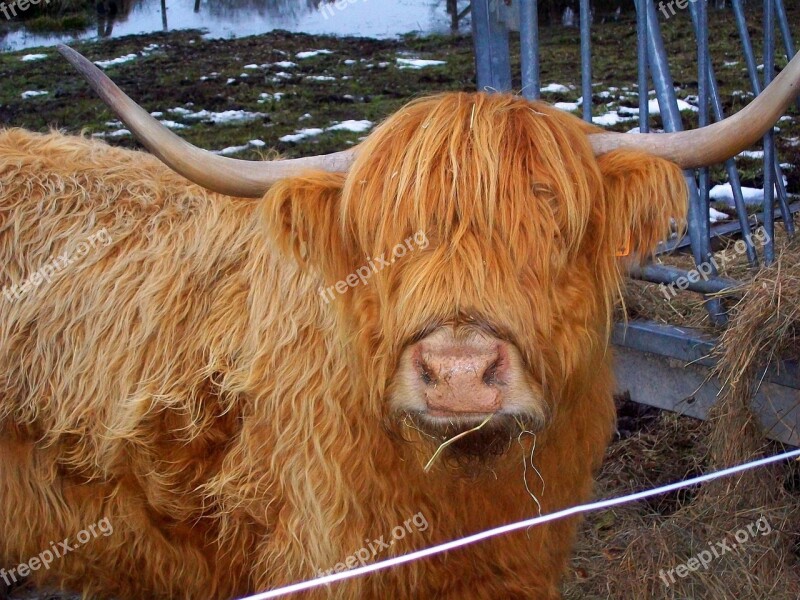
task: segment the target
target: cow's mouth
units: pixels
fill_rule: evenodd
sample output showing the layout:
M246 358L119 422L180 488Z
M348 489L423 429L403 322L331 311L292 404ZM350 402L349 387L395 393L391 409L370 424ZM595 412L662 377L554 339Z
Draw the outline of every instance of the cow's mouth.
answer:
M399 411L392 417L393 428L405 441L420 441L429 442L432 449L445 445L441 453L442 459L459 462L483 462L505 454L524 432L535 433L545 427L544 419L532 413L445 413L441 411Z
M537 433L546 426L550 413L543 388L524 364L520 352L514 344L480 329L443 326L405 348L400 358L398 368L389 388L389 402L390 428L404 440L421 442L435 449L445 444L440 456L461 461L485 461L506 453L523 432Z

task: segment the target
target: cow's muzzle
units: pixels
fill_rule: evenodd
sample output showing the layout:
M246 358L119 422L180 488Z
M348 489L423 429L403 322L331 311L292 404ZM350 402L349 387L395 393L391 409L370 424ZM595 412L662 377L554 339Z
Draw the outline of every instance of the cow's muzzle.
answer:
M515 345L481 330L440 327L422 339L408 346L403 353L390 389L390 406L393 414L412 417L414 425L425 431L451 434L471 428L491 415L492 419L486 431L509 432L509 424L517 423L525 430L539 430L545 425L549 411L542 389L523 361Z

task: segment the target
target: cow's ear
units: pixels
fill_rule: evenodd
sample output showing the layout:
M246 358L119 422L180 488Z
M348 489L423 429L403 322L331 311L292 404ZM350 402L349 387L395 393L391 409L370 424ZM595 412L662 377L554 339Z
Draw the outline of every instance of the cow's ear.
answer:
M276 240L281 250L296 257L299 262L311 264L327 273L337 269L347 246L340 217L341 194L345 178L345 174L311 171L300 176L284 179L273 186L264 197L264 214L269 232Z
M651 255L660 241L666 240L672 227L682 230L685 222L687 199L686 181L680 168L672 162L640 152L627 150L617 150L600 156L597 161L603 176L605 197L603 223L609 247L605 250L614 252L625 261L632 260L643 261Z

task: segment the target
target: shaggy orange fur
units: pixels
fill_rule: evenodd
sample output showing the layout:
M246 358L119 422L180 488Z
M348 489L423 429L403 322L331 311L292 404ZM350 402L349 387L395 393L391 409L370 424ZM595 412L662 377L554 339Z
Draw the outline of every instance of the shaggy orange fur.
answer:
M685 209L684 179L675 164L624 150L595 159L586 137L594 128L548 106L505 95L450 93L413 102L386 120L365 142L350 174L311 173L279 183L258 202L215 195L190 184L147 155L76 137L0 131L0 287L18 282L103 227L112 240L14 303L0 297L0 567L11 568L106 516L115 529L31 575L35 583L60 585L103 598L229 598L310 578L421 511L430 525L375 557L382 559L536 514L522 471L534 436L514 440L505 454L468 473L446 463L422 472L436 445L411 430L398 440L386 411L386 399L402 348L437 324L485 323L518 348L532 377L543 384L551 417L538 434L533 462L545 484L527 468L528 484L547 513L585 500L614 426L608 328L622 273L615 251L629 240L635 253L645 256ZM496 539L437 557L308 593L304 598L554 599L569 556L576 522L574 518ZM327 304L317 293L421 229L431 242Z

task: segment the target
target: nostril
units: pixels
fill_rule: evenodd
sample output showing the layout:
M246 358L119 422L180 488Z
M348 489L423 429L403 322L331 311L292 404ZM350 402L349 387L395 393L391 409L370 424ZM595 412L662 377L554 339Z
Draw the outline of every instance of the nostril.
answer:
M486 369L483 374L482 380L485 385L489 386L493 385L497 383L497 373L499 361L499 358L493 361Z
M431 370L427 364L422 360L418 360L417 365L418 371L420 375L420 379L427 385L431 385L435 382L435 378Z

